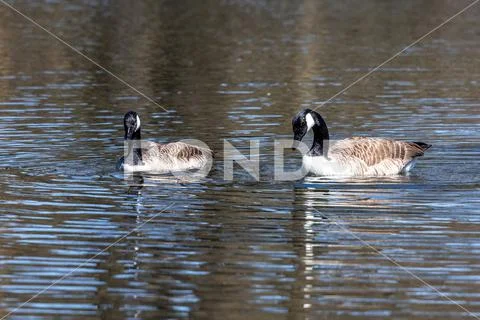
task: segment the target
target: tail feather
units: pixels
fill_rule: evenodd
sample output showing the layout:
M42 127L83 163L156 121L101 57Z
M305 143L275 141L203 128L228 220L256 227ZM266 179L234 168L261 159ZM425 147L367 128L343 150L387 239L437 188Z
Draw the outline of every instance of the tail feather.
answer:
M425 151L431 147L432 145L421 142L409 142L410 148L409 156L413 158L423 156Z
M425 151L431 147L433 146L431 144L427 144L422 142L411 142L416 145L424 151Z

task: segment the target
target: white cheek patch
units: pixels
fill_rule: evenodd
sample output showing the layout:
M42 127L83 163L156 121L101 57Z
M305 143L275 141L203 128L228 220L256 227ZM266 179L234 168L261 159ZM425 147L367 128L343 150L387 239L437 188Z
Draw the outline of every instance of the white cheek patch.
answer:
M137 114L136 121L136 126L135 131L138 131L140 128L141 123L140 120L139 116Z
M306 116L307 130L308 131L314 126L315 122L311 114L309 112Z

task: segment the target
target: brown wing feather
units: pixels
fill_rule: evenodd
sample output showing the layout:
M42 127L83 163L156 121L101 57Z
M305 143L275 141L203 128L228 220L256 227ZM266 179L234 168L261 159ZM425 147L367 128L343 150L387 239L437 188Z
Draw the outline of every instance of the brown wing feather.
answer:
M206 149L202 148L192 145L181 142L173 142L175 143L170 143L162 145L157 143L159 153L174 158L181 160L189 161L189 160L206 156L211 157L214 155L210 149Z
M426 150L431 146L426 144L417 142L405 142L386 139L357 137L353 137L353 138L342 140L335 144L330 150L330 154L337 154L345 158L354 157L364 161L369 167L388 159L410 160L419 156L423 156L425 150Z

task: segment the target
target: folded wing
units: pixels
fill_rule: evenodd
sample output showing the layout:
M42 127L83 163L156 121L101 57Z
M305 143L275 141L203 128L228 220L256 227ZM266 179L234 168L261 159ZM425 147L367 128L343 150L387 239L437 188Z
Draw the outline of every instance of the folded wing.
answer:
M152 142L143 142L142 146L144 162L149 163L155 163L159 166L165 165L167 169L169 164L174 163L178 165L179 163L190 164L188 167L196 167L205 163L213 158L213 152L207 148L203 148L182 142L176 142L165 144L160 144Z
M188 161L201 158L208 157L213 157L213 154L211 150L206 148L203 148L185 143L181 142L173 142L175 143L170 143L162 145L157 144L160 155L165 155L180 160Z
M354 158L362 161L368 166L373 166L387 160L399 160L402 162L406 163L419 156L423 156L425 150L432 146L430 145L419 142L407 142L376 138L354 137L337 142L330 149L329 154L335 155L346 159L350 159Z

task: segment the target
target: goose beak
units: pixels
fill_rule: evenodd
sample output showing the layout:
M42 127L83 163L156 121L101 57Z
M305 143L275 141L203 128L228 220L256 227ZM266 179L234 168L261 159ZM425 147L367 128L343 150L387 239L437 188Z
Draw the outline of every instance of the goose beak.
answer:
M293 151L297 149L300 142L300 140L294 139L292 144L292 148L291 148Z
M292 147L292 150L296 150L297 149L299 144L302 140L305 135L305 133L301 132L295 132L294 135Z

